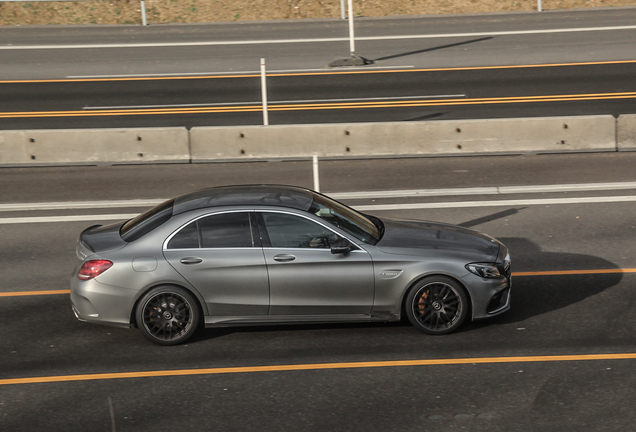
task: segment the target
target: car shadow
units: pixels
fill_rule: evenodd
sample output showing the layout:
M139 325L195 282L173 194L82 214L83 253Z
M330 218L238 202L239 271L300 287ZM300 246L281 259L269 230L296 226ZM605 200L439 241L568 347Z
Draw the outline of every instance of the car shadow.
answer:
M616 264L599 257L582 254L544 251L536 244L525 238L499 238L511 251L513 266L513 284L510 310L499 316L464 324L456 333L473 331L480 327L495 324L517 323L533 317L564 308L600 293L620 283L623 277L621 273L558 275L515 275L515 273L579 270L607 270L620 269ZM208 328L195 334L189 343L193 343L220 338L234 333L261 333L306 330L329 330L380 327L394 327L411 326L404 318L401 322L385 323L372 323L368 322L348 323L285 325L276 325L266 326L262 325L219 328ZM502 212L489 217L489 220L504 216ZM465 225L473 226L475 223L466 223Z
M494 38L490 36L451 44L450 44L413 51L396 54L377 58L371 60L374 62L393 59L408 56L450 48L465 45L493 39Z
M525 273L553 271L600 270L619 270L616 264L599 257L583 254L542 251L540 247L528 239L522 238L499 238L509 248L512 256L513 283L511 301L511 309L507 312L496 318L496 322L501 324L518 322L566 307L598 294L620 283L623 277L623 273L579 274L557 275L529 275ZM492 320L485 320L480 322L486 325Z

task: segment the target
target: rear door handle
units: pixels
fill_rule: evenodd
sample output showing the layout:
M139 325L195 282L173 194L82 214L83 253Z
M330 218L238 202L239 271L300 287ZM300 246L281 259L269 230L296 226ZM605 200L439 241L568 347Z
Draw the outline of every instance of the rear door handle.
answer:
M180 260L181 263L184 264L188 265L191 264L197 264L202 262L203 261L201 258L195 257L185 257Z
M295 260L297 258L293 255L289 254L280 254L273 257L274 260L280 262L287 262Z

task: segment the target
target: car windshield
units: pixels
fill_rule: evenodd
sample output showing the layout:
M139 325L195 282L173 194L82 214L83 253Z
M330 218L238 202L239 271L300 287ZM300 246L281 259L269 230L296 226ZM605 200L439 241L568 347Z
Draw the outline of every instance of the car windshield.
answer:
M314 214L329 223L341 229L356 238L366 243L375 245L381 238L383 231L383 224L378 218L370 217L364 215L342 204L323 195L314 194L313 202L308 211Z

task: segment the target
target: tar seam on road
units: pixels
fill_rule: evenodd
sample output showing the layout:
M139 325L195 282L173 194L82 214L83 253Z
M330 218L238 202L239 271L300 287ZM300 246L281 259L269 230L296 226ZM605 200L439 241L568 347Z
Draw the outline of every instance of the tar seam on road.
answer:
M205 375L262 372L305 371L344 369L359 369L393 367L434 366L475 364L561 362L603 360L631 360L636 359L636 353L571 355L537 356L442 359L365 362L332 363L316 364L284 365L195 369L156 371L112 373L39 377L6 379L0 379L0 385L64 382L97 380L143 378L156 377Z
M583 275L614 274L621 273L619 274L636 273L636 268L619 268L615 269L580 270L537 271L529 272L513 272L512 277L544 276L560 276ZM51 290L47 291L34 291L12 292L8 292L0 293L0 297L34 296L57 294L70 294L70 290Z
M507 65L464 67L391 69L385 70L343 70L332 71L326 70L322 72L275 72L267 73L267 76L275 77L329 75L381 74L394 73L427 72L465 71L476 70L511 69L580 66L608 65L621 64L635 64L636 60L621 60L619 61L605 61L562 63L558 63L527 65ZM223 73L218 75L204 75L192 76L188 75L162 76L109 77L75 78L53 79L13 80L0 80L0 84L35 83L85 82L124 81L142 81L175 80L246 78L260 78L260 74L255 71L250 73L234 74Z

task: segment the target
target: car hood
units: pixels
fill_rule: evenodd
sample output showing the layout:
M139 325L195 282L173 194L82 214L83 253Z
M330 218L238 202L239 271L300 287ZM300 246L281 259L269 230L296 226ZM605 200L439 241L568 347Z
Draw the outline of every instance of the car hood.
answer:
M495 262L499 251L500 243L491 237L479 232L458 226L433 222L428 222L392 219L382 219L385 226L384 235L376 245L379 250L388 253L409 253L409 249L447 250L462 251L482 255L484 260ZM415 250L410 253L417 253Z

